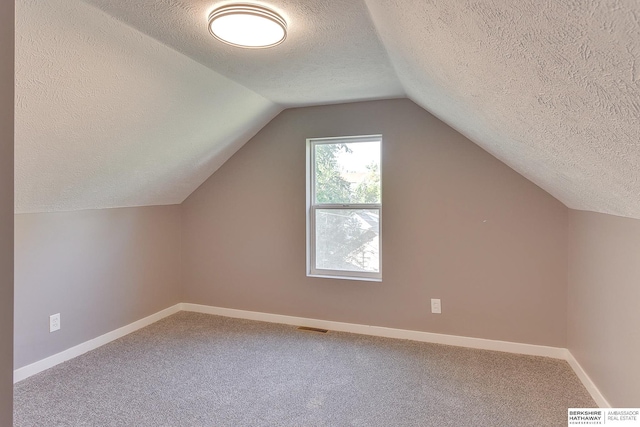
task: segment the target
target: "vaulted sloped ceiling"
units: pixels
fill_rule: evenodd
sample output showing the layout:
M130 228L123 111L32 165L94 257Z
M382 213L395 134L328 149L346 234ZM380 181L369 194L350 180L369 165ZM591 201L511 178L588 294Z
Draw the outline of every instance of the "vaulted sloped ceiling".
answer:
M281 108L262 96L194 61L80 1L61 1L19 0L17 4L16 61L15 190L16 212L40 212L180 203L265 124L278 114Z
M18 0L16 34L16 212L39 212L180 203L265 124L287 106L386 98L406 96L370 21L364 2L343 1L341 10L334 1L304 1L280 2L290 24L288 42L273 50L241 50L217 42L207 33L206 18L213 4L202 0L60 1Z
M384 42L409 97L538 185L572 208L640 218L640 2L632 0L578 1L436 1L414 0L367 0L375 24Z
M85 0L134 27L273 101L287 107L404 96L404 91L376 33L363 0L278 0L258 1L281 14L288 23L287 41L276 48L259 50L238 49L215 41L207 31L207 16L217 6L231 2L216 0L137 0L133 1L111 0Z
M16 210L22 212L179 203L270 119L285 107L408 96L570 207L640 218L640 4L633 0L578 1L308 0L273 0L257 2L279 11L290 24L287 42L268 50L242 50L218 43L207 33L206 15L222 2L215 0L63 0L52 2L17 0L16 117Z

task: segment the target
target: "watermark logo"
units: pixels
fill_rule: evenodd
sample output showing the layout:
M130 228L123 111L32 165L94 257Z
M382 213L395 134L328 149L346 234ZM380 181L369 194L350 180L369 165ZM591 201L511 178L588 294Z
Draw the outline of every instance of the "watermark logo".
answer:
M568 408L568 426L596 426L600 425L632 427L636 426L640 427L640 409L636 408L613 408L609 409L593 408Z

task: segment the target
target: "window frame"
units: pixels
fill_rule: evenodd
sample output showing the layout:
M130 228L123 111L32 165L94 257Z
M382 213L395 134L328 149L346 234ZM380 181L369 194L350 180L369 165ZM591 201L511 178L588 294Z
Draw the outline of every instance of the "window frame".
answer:
M306 143L306 240L307 264L306 272L308 277L333 278L353 280L382 282L382 276L382 151L383 139L381 133L372 135L332 137L312 138L307 138ZM323 144L356 143L371 142L378 141L380 145L380 162L379 166L380 180L380 203L353 204L337 204L315 203L315 146ZM378 247L378 272L338 270L316 268L316 229L315 222L317 209L330 210L349 209L378 210Z

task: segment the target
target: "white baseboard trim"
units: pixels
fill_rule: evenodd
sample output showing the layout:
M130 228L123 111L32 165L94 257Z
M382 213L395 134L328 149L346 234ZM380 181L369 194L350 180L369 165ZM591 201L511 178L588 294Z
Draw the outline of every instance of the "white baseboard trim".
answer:
M567 361L596 403L600 408L610 408L610 405L568 349L562 348L467 337L365 325L355 324L289 316L193 304L183 303L180 308L184 311L189 311L235 318L326 329L336 331L400 339L406 339L415 341L450 345L470 348L499 351L527 355L550 357Z
M80 344L56 354L21 368L14 370L14 384L38 373L97 348L149 325L155 322L180 311L181 303L160 311L130 324Z
M14 384L29 377L122 337L180 311L185 311L216 315L227 317L299 326L313 327L337 331L390 338L401 339L471 348L547 357L566 360L569 364L599 407L610 409L610 405L590 378L568 349L562 348L451 335L348 323L266 313L186 303L179 303L142 319L56 354L21 368L14 370Z
M567 349L546 346L467 337L383 327L322 320L266 313L224 308L186 303L181 304L181 310L243 319L326 329L336 331L391 338L401 339L440 344L529 355L549 357L559 359L565 359Z
M572 368L589 393L596 403L600 408L611 408L611 406L588 375L569 350L567 348L565 359L569 364Z

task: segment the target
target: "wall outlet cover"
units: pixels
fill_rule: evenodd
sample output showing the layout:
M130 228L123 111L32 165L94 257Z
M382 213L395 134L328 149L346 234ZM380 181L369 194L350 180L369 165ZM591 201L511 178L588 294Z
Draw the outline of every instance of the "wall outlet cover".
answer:
M58 314L51 315L50 318L50 332L53 332L59 330L61 326L60 321L60 313L56 313Z
M439 299L431 299L431 312L434 314L441 314L441 300Z

